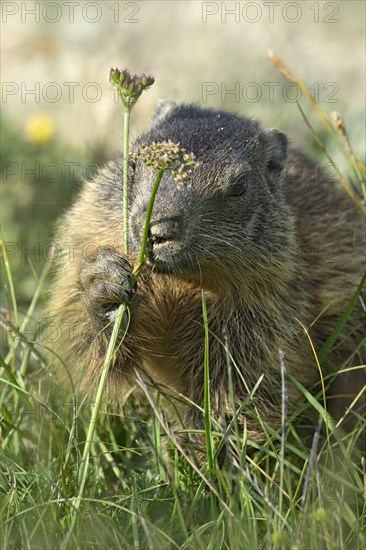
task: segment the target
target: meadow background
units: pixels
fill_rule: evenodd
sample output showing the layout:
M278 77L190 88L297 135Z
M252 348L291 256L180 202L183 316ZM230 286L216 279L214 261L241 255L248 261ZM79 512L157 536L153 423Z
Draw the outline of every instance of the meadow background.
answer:
M32 340L42 316L38 309L48 294L38 283L52 243L55 221L71 203L84 177L91 177L97 165L121 154L123 113L108 80L110 66L154 74L156 82L134 108L131 129L132 138L145 130L159 98L222 108L259 118L264 126L281 128L323 167L327 162L293 102L297 91L276 70L266 55L271 48L307 85L326 112L340 111L356 154L364 161L365 143L365 3L360 1L237 2L163 1L150 0L133 2L1 2L1 228L13 279L20 322L37 292L39 296L26 337ZM219 495L213 497L200 477L175 455L175 485L159 460L161 428L153 414L138 415L133 407L125 419L102 417L93 451L94 458L86 490L82 521L78 524L77 547L168 548L357 548L366 540L360 533L362 483L359 470L348 459L348 446L342 448L338 459L327 451L323 463L329 465L330 478L310 484L309 463L315 460L295 434L294 458L286 462L269 442L257 463L272 476L257 480L247 464L241 466L245 475L209 478ZM0 547L57 548L70 527L71 500L77 492L80 456L90 415L76 419L72 397L60 409L46 397L50 387L41 359L30 348L18 349L3 331L1 345L7 366L2 362L0 442L1 446L0 501L3 518L0 524ZM303 103L319 135L342 170L348 169L320 122ZM12 309L12 290L2 261L1 314L6 317ZM239 531L224 505L235 513L246 529ZM304 479L313 500L301 502ZM289 506L282 503L284 486L291 497ZM345 466L341 485L336 485L342 462ZM280 490L274 481L280 467ZM274 444L281 441L272 433Z

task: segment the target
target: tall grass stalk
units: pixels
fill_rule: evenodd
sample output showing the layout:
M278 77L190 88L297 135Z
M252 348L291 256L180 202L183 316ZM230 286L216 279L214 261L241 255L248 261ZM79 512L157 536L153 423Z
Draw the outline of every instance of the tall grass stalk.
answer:
M2 253L3 261L5 267L6 275L10 293L15 320L16 324L19 325L18 314L18 310L16 297L12 275L6 248L5 242L1 234L0 236L1 252Z
M284 354L282 350L280 350L280 358L281 380L282 389L281 410L281 439L280 462L279 489L279 502L278 506L280 514L282 515L283 509L284 480L285 450L286 452L287 425L287 388L286 371Z
M202 307L205 336L204 343L204 418L205 432L206 448L208 469L213 471L214 465L214 452L213 454L214 444L212 434L211 407L210 400L210 387L209 364L209 333L207 309L205 294L204 290L202 290Z
M88 470L91 448L93 442L97 419L100 409L108 377L109 371L113 358L118 337L122 321L125 311L125 306L120 306L117 316L115 320L104 363L99 383L95 400L93 404L86 440L78 473L78 481L79 485L78 494L72 510L70 529L61 546L61 550L67 548L71 536L73 532L78 512L83 496Z
M50 261L47 261L43 269L40 277L38 281L37 280L37 285L30 304L28 308L24 319L21 324L19 328L19 333L24 334L27 328L29 322L32 318L42 292L44 289L45 282L49 273L52 263L54 253L54 249L51 254ZM21 342L21 338L17 338L10 347L9 351L5 359L6 364L9 360L10 362L11 357L15 352ZM23 368L19 373L24 377L26 373Z
M295 83L300 89L302 93L321 122L329 135L340 151L345 157L348 163L350 170L355 174L361 189L365 184L365 175L366 166L357 159L352 149L342 121L338 113L334 113L333 120L315 100L307 87L302 80L293 74L285 65L282 60L271 51L269 51L268 55L277 70L291 82ZM366 211L364 201L365 197L353 185L351 180L348 181L333 161L328 153L324 144L317 134L301 107L299 100L296 103L305 122L314 136L320 148L326 155L336 172L338 177L345 188L351 199L362 215L366 218Z

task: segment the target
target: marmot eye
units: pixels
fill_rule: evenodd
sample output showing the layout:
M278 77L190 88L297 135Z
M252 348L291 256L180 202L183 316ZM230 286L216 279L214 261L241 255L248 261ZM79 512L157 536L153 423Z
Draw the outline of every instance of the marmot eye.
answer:
M231 185L229 189L229 196L231 197L235 197L243 195L245 192L248 184L248 180L247 176L239 176Z

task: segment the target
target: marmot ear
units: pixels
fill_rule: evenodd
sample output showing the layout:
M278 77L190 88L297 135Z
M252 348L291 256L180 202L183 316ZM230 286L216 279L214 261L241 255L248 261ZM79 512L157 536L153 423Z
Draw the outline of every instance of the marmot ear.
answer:
M167 116L177 105L174 101L167 99L159 99L157 103L156 108L151 120L151 127L153 127L158 123L162 122Z
M280 173L284 168L287 158L287 152L288 140L286 135L278 129L266 129L260 134L263 139L265 148L265 162L268 171L272 173Z

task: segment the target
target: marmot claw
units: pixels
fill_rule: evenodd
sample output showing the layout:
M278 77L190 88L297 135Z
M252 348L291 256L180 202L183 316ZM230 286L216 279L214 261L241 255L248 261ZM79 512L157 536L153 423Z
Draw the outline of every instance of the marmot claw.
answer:
M80 271L80 285L83 292L83 298L86 308L92 316L104 320L113 320L116 310L120 304L130 304L132 297L132 291L130 283L131 272L131 268L126 257L118 252L114 248L100 247L97 252L82 259Z

